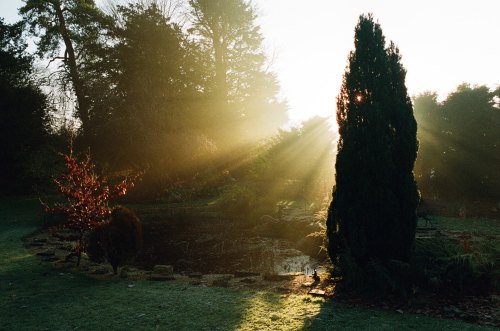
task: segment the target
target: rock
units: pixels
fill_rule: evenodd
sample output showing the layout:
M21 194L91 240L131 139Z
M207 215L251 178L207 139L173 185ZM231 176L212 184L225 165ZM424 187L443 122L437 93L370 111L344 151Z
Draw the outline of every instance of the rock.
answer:
M75 261L75 263L78 258L77 254L75 252L71 252L65 256L64 259L66 261L74 261Z
M153 273L155 274L164 275L172 275L174 271L174 270L172 265L155 265L153 269Z
M250 278L245 278L241 280L240 281L240 282L250 284L256 283L257 281L257 280Z
M229 285L229 280L225 278L218 278L220 279L215 279L212 284L213 286L222 287L228 287Z
M168 281L175 280L175 278L173 275L155 274L151 274L149 278L149 280L156 281Z
M71 268L75 266L75 263L73 262L68 262L60 260L58 261L56 262L58 262L58 266L60 266L64 268Z
M236 271L234 274L234 276L238 278L245 277L249 277L260 276L261 274L256 272L242 271Z
M71 232L72 231L61 231L58 233L53 235L57 238L64 241L75 241L79 240L79 235Z
M213 286L224 287L228 287L229 285L230 280L232 279L232 275L222 275L217 278L213 280L212 284Z
M294 273L274 274L265 274L263 278L268 281L287 281L295 279L295 277L303 275L303 273L301 272L294 272Z
M199 279L203 277L203 274L196 272L192 272L194 273L191 273L187 276L190 278L195 278Z
M305 287L309 287L313 286L314 282L305 282L300 286Z
M42 259L47 262L51 262L60 261L60 259L56 256L43 256Z
M42 257L46 257L53 256L55 255L55 251L49 250L51 251L45 251L39 252L35 255Z
M107 267L101 266L102 267L98 267L93 270L92 273L96 275L102 275L107 274L109 273L109 269Z
M326 291L319 289L312 289L307 293L314 296L325 296Z

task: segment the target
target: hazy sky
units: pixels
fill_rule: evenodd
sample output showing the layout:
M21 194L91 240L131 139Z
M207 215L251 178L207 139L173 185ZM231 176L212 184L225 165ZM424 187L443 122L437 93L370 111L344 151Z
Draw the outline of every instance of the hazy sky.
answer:
M407 72L407 86L411 95L428 90L437 91L442 98L463 82L496 86L500 83L500 0L456 0L426 0L412 1L390 0L367 0L345 1L319 0L298 1L284 0L259 0L255 2L260 9L262 28L267 40L268 48L276 53L275 69L279 75L283 92L290 102L292 119L305 118L314 114L331 115L335 110L335 98L338 93L348 54L353 47L354 28L361 13L372 12L381 25L387 41L392 40L399 46Z
M426 0L412 1L390 0L354 0L350 1L318 0L253 0L258 9L259 21L266 40L266 46L270 55L275 54L273 69L278 75L282 89L282 96L289 100L291 118L294 123L317 114L326 116L333 115L335 110L335 98L338 92L348 53L353 47L354 28L360 14L372 12L381 25L387 40L392 40L399 46L403 59L403 64L407 70L407 86L411 95L428 90L437 91L443 98L460 83L487 84L495 88L500 82L500 0ZM0 0L0 15L10 22L16 21L17 8L22 4L22 0Z

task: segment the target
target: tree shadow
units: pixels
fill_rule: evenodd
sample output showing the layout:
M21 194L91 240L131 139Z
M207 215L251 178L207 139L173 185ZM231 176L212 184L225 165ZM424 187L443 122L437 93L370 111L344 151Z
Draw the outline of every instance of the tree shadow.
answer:
M411 314L404 312L390 311L377 308L354 306L329 300L321 304L319 313L305 322L302 330L406 330L485 330L489 329L477 325L469 324L455 320L447 320L430 317L422 315Z

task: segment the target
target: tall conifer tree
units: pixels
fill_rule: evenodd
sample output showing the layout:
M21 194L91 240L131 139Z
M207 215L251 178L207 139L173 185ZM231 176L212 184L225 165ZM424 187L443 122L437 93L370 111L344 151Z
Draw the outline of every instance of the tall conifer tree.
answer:
M414 241L416 222L415 210L420 199L413 174L418 144L416 137L416 122L413 115L412 103L405 86L406 71L401 64L399 51L393 43L386 47L385 39L380 26L371 15L361 16L355 30L355 50L350 53L340 92L337 101L337 118L340 135L336 165L336 187L330 207L327 223L329 242L328 250L333 263L338 265L346 278L354 275L364 280L363 273L368 271L370 264L386 265L394 260L408 261Z

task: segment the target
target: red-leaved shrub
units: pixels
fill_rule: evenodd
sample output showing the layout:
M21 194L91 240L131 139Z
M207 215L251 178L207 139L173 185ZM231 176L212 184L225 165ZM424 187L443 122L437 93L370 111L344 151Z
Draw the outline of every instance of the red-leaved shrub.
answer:
M110 189L106 178L97 174L94 165L88 152L80 159L76 158L71 148L69 154L60 154L64 157L65 163L66 171L54 180L59 190L63 196L63 201L54 204L50 206L42 202L45 208L46 212L65 215L66 219L59 227L70 229L77 233L79 239L75 251L78 257L77 266L80 263L81 253L86 251L86 249L83 237L111 215L111 210L109 204L110 200L117 197L125 195L128 189L133 187L135 182L141 174L140 172L131 178L124 179Z

